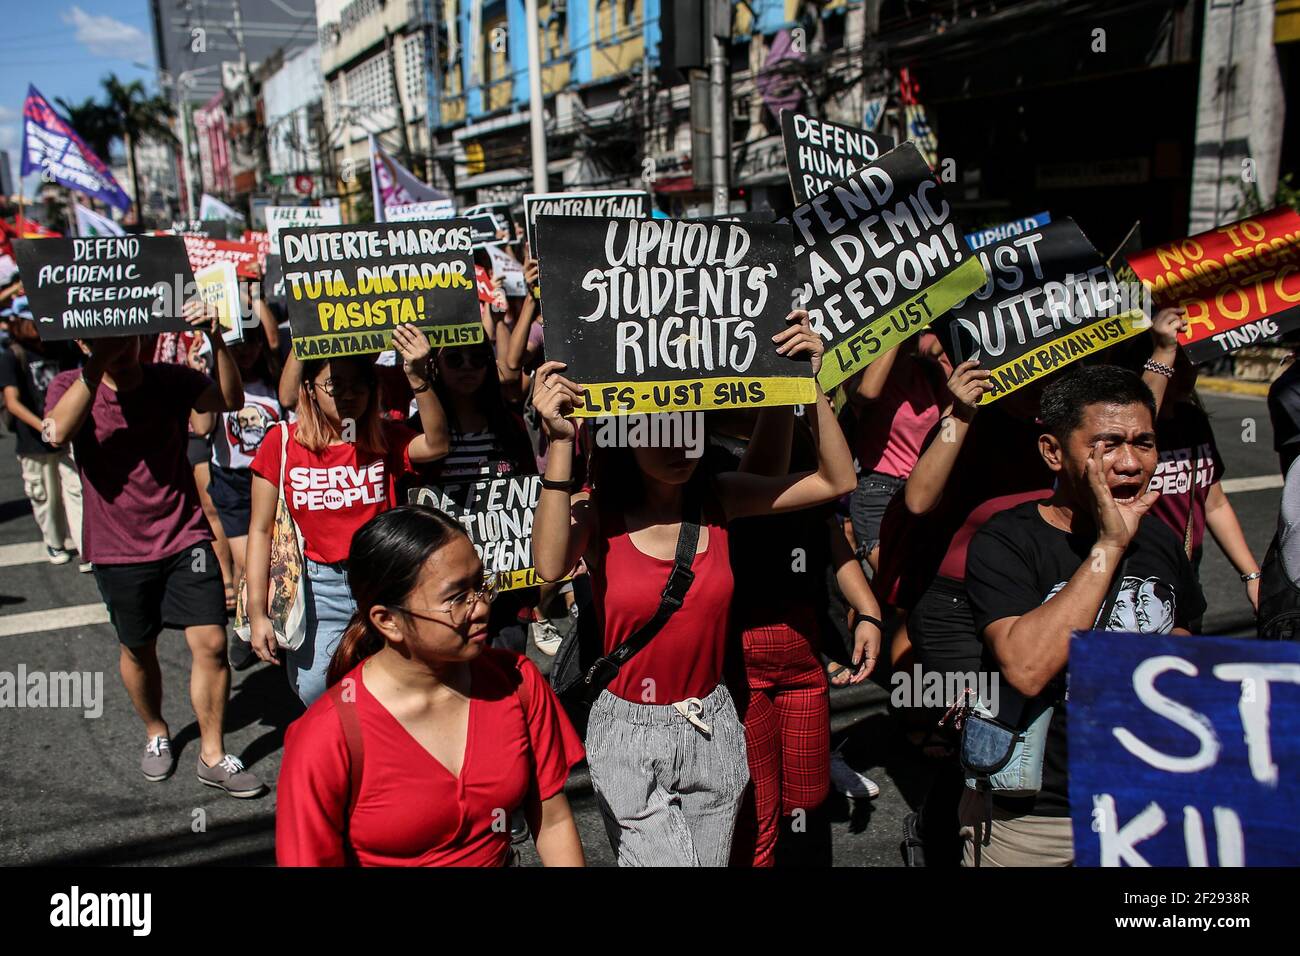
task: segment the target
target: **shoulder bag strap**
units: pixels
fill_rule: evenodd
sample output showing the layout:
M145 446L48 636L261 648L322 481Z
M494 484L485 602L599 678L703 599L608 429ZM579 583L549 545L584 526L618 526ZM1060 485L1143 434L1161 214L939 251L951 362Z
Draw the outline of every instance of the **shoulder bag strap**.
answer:
M593 697L611 682L624 664L651 642L672 616L682 605L695 577L692 570L699 538L700 505L697 499L688 492L678 538L674 563L662 593L660 604L651 619L608 654L596 661L584 677L588 696Z
M1191 482L1188 505L1189 512L1185 529L1184 542L1184 550L1187 557L1191 561L1193 548L1192 543L1194 516L1197 500L1197 487L1199 456L1199 446L1194 443L1191 452L1192 465Z

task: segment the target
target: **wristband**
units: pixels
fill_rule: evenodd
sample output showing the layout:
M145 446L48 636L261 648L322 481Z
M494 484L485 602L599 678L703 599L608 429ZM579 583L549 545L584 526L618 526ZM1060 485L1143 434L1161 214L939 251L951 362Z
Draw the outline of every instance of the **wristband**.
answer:
M563 481L551 479L544 476L541 479L541 484L544 489L571 492L573 485L573 478Z
M1240 575L1241 581L1244 583L1261 578L1262 571L1255 571L1250 573Z
M416 395L429 391L431 387L431 383L427 380L419 387L412 387L412 393Z
M1145 371L1150 371L1168 378L1172 378L1175 372L1174 368L1165 364L1158 362L1153 359L1150 359L1145 362L1143 367Z
M858 625L864 622L873 624L883 634L883 622L879 619L871 615L860 612L855 609L853 612L851 630L855 630Z

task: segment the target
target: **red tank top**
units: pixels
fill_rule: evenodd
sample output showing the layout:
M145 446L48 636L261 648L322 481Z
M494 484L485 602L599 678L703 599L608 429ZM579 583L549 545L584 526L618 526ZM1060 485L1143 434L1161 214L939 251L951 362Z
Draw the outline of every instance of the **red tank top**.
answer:
M704 698L722 682L729 613L734 588L726 528L707 515L701 519L701 538L707 527L708 542L705 550L696 554L692 567L695 577L683 604L647 646L626 663L608 688L612 694L634 703L666 705L691 697ZM596 542L598 559L593 566L592 579L596 620L602 629L604 650L607 654L653 617L674 561L645 555L632 542L620 514L601 514L602 539Z

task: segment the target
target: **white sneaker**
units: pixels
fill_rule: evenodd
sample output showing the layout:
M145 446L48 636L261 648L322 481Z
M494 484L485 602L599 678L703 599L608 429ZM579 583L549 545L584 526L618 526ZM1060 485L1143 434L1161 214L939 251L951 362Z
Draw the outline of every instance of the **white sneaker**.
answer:
M833 788L848 797L873 799L880 794L880 787L865 775L849 766L837 749L831 752L830 765L830 774Z
M542 653L548 656L555 656L563 640L562 636L550 620L545 618L539 621L533 621L530 626L533 642Z
M51 547L47 545L46 548L47 558L52 565L60 565L68 563L71 559L71 555L69 552Z

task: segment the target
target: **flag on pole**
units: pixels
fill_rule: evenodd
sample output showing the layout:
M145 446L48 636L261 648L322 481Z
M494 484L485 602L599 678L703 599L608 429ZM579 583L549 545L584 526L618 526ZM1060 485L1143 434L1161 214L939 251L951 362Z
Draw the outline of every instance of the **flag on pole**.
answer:
M382 149L372 133L369 138L371 175L375 222L387 222L386 210L391 207L422 202L450 199L446 194L420 181L415 175L398 163Z
M76 215L76 223L77 231L80 237L114 236L123 236L125 232L120 225L110 218L102 215L78 203L74 203Z
M49 104L34 86L30 85L23 111L23 139L20 177L39 171L47 179L101 200L124 211L130 208L131 200L118 184L104 162L91 151L67 122L57 115Z
M206 193L202 193L199 215L200 220L233 220L241 222L245 221L245 217L240 213L225 203Z

